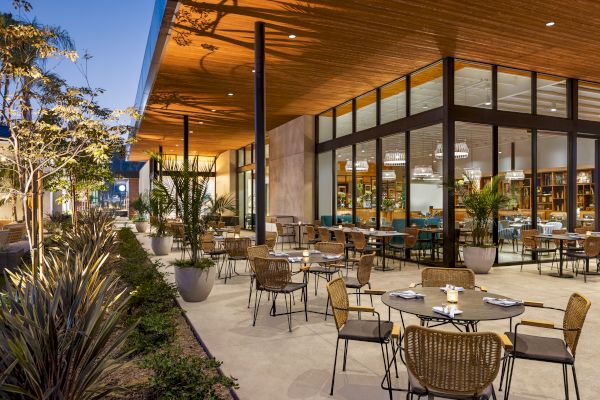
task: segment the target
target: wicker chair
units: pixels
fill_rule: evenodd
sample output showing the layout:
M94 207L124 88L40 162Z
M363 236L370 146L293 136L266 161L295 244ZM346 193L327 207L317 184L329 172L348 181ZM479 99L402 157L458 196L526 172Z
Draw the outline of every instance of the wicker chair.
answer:
M306 242L309 246L315 244L320 241L319 237L318 239L316 233L314 226L308 225L305 228L306 233L307 237Z
M286 305L286 314L288 317L288 326L290 333L292 329L292 294L296 291L301 290L304 303L305 320L308 321L307 316L307 307L306 294L307 282L292 282L292 275L291 266L287 259L281 258L272 258L254 257L254 265L257 282L257 291L261 293L255 296L255 304L253 320L253 326L255 326L263 290L272 294L271 316L282 315L276 313L276 299L279 294L283 294Z
M247 237L243 237L241 238L224 238L223 244L225 249L227 253L228 259L227 271L225 272L224 281L225 285L227 283L227 279L231 279L234 274L238 275L236 268L236 263L239 261L248 261L247 249L251 244L251 239Z
M523 268L525 253L528 252L532 254L532 258L536 258L537 262L537 266L539 274L541 275L541 255L547 254L556 253L556 249L545 248L541 244L541 239L538 237L539 233L537 229L529 229L525 230L522 230L522 241L523 243L521 255L522 257L521 270L522 272Z
M341 272L339 271L345 266L334 261L330 263L324 263L317 265L312 265L304 271L314 275L315 279L315 287L314 292L316 297L318 289L318 278L324 278L327 282L331 281L333 274ZM344 248L340 243L332 242L319 242L314 245L315 249L324 254L335 254L342 255L344 252Z
M464 268L449 268L427 267L422 270L422 281L421 285L424 287L443 287L448 284L467 289L474 289L478 286L475 285L475 275L472 270Z
M404 350L409 379L409 394L419 396L438 397L458 399L485 399L496 398L493 386L493 382L500 369L502 350L502 340L500 336L492 332L478 333L463 333L443 331L417 326L410 326L405 329L404 340Z
M346 258L349 258L349 250L354 248L354 244L352 243L347 242L347 240L345 232L341 229L336 229L332 232L334 232L335 241L344 245L345 252Z
M241 226L239 225L235 225L233 228L233 232L234 236L236 235L240 235L241 233Z
M362 256L361 256L358 264L357 275L356 277L345 277L343 278L346 288L355 290L357 301L357 305L361 305L360 297L361 293L361 289L366 286L371 289L370 277L374 262L375 254L367 254ZM371 293L370 296L371 306L373 306L373 301Z
M220 229L225 228L226 224L225 221L218 221L217 225L217 229L218 228Z
M388 344L392 342L391 337L392 331L394 327L393 323L389 321L381 321L380 315L373 307L363 306L350 306L347 292L345 284L342 278L337 278L327 284L328 297L331 302L337 333L336 347L331 384L330 395L333 395L334 386L339 344L340 340L344 341L343 371L345 371L347 358L348 342L352 340L364 342L379 343L381 347L385 374L384 380L387 380L390 399L392 398L391 385L391 379L388 367L390 359ZM350 312L371 312L377 315L377 320L356 320L348 318Z
M258 245L254 246L249 246L247 249L248 261L250 265L251 270L250 281L249 295L248 304L248 309L250 306L251 298L254 284L256 277L255 266L254 261L256 257L266 258L269 257L269 253L270 249L267 245ZM256 281L257 288L256 289L258 292L258 281Z
M330 232L328 228L326 227L318 227L319 240L324 242L328 242L330 239Z
M267 245L271 251L275 248L277 241L277 236L278 238L277 232L268 231L270 232L265 232L265 245Z
M500 385L506 373L505 398L508 398L516 359L524 359L558 364L562 364L565 393L565 397L568 398L568 367L571 365L577 398L579 400L580 398L575 367L575 359L577 347L582 330L591 302L584 296L578 293L571 295L564 313L562 327L557 326L552 322L536 320L523 320L515 326L514 332L505 332L506 337L511 341L505 346L506 353ZM518 333L519 326L528 326L562 331L563 338L547 337ZM529 302L525 305L542 308L563 311L557 308L546 307L541 303Z
M400 266L400 270L402 266L401 262L404 260L404 266L406 266L406 261L407 257L401 253L411 252L416 248L418 231L416 228L406 228L404 232L408 235L402 237L402 243L395 243L393 242L388 245L388 248L392 251L394 258L397 252L401 252ZM420 270L420 258L418 255L417 260L417 266ZM411 229L415 231L414 233Z
M600 237L596 236L589 236L585 238L583 243L583 247L582 251L573 250L569 250L566 254L567 256L577 262L576 274L580 273L579 272L579 260L584 260L585 266L582 268L584 277L584 282L587 282L587 275L589 272L589 264L591 259L596 259L597 261L600 254ZM597 265L596 275L598 272L598 260Z
M320 220L316 219L317 220L314 220L313 224L315 227L319 227L323 224L322 223Z
M224 262L224 256L226 253L225 249L221 248L218 248L216 242L212 233L206 233L201 236L201 249L203 254L208 256L217 261L218 269L218 276L222 275L221 274L222 265ZM223 258L222 259L220 264L219 259Z
M351 236L354 248L354 252L357 252L361 254L368 254L373 253L377 250L375 247L368 245L365 234L361 232L351 232Z
M285 229L283 225L279 222L276 222L276 227L278 238L280 239L281 247L282 251L283 249L284 239L288 243L293 243L295 239L295 233L292 231Z

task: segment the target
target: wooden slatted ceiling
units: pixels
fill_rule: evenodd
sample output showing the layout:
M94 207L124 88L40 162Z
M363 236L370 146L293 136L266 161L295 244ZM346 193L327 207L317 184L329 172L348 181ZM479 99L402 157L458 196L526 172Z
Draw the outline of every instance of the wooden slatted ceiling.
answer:
M140 141L133 146L131 159L144 159L148 150L155 151L161 143L167 152L181 153L181 146L175 147L182 135L182 115L189 114L191 119L191 150L203 155L212 155L250 143L253 139L253 22L260 20L267 22L267 128L271 129L299 115L318 113L445 56L450 56L600 82L600 2L581 0L570 2L555 0L540 2L515 0L466 2L457 0L416 1L408 0L315 0L311 1L271 0L183 0L138 135ZM557 24L550 28L544 26L549 20ZM293 41L287 37L292 33L298 36Z

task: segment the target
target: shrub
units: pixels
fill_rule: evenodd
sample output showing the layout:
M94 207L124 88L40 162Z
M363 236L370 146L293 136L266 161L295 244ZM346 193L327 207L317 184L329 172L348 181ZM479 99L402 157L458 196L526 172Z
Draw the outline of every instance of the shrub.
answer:
M176 334L176 326L175 317L179 314L176 308L171 308L169 311L161 313L155 312L139 317L135 316L129 319L129 323L137 322L136 328L129 336L127 340L126 347L129 351L136 353L147 353L153 351L166 344L173 342Z
M169 347L145 358L142 363L142 367L150 369L154 372L150 382L150 388L156 399L161 400L204 399L216 400L221 398L218 393L219 387L226 388L238 388L235 379L218 374L216 369L222 364L218 361L207 358L183 355L180 349Z

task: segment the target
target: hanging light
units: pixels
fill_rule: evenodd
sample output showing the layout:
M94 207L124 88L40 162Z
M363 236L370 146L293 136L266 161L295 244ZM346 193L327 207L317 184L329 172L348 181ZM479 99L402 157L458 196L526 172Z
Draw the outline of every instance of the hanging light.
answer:
M434 173L429 176L425 177L423 177L423 181L441 181L441 175L437 173Z
M460 142L456 142L454 148L454 153L455 159L466 159L469 155L469 148L465 140ZM435 151L433 156L437 159L443 159L443 147L441 143L437 143Z
M396 172L393 170L383 170L382 173L382 179L385 180L389 181L392 180L396 180Z
M422 178L431 177L433 174L433 170L431 166L423 165L419 165L421 166L416 166L413 170L413 177L416 178Z
M368 162L365 160L357 160L354 165L354 170L358 172L365 172L369 170ZM346 163L345 167L346 171L352 171L352 163L349 159Z
M404 152L400 152L396 150L397 151L392 151L386 152L384 156L384 160L383 164L387 166L405 166L406 164L406 159L405 154Z
M464 170L464 174L468 181L472 182L480 180L482 176L482 172L480 168L476 168L470 167L472 168L465 168Z
M521 181L525 179L525 175L523 170L510 170L512 171L507 171L505 175L505 179L508 181Z

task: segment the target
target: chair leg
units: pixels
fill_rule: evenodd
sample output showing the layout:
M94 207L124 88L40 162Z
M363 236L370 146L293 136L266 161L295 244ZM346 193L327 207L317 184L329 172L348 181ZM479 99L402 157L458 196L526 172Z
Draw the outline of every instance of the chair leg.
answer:
M260 306L260 302L262 295L262 290L260 290L260 294L255 295L254 316L253 314L253 325L254 327L256 322L258 311Z
M305 293L305 291L307 292L308 288L307 286L302 289L302 295L304 299L304 308L305 318L306 322L308 322L307 309L307 293Z
M336 367L338 355L339 341L339 336L336 341L336 349L335 353L333 369L332 376L330 393L331 397L333 394L334 387L335 375Z
M248 304L247 308L251 307L250 306L251 299L252 295L252 289L254 281L254 277L252 275L250 278L250 282L249 295Z
M502 362L501 376L499 386L499 391L502 391L502 386L504 379L505 372L507 365L507 364L509 357L506 353L505 355Z
M381 343L381 347L384 365L384 368L385 378L387 381L389 397L390 400L393 400L392 387L390 368L391 366L389 362L389 350L388 345L389 344L385 343L385 349L384 348L384 344L382 341Z
M347 340L345 340L344 348L343 363L343 371L346 371L347 355L349 341Z
M569 398L568 378L568 372L567 365L565 364L562 365L563 369L563 377L564 383L565 399L568 400Z
M574 383L576 394L576 396L577 400L580 400L580 396L579 392L577 379L576 374L576 372L574 364L572 366L572 370Z
M505 391L504 396L505 400L508 400L512 381L512 375L514 371L515 358L514 357L510 357L508 363L507 376L505 386Z
M286 307L286 312L288 319L288 324L289 332L292 332L292 312L291 308L292 306L291 295L288 296L288 294L284 293L284 299ZM290 298L289 301L289 308L288 305L288 297Z

